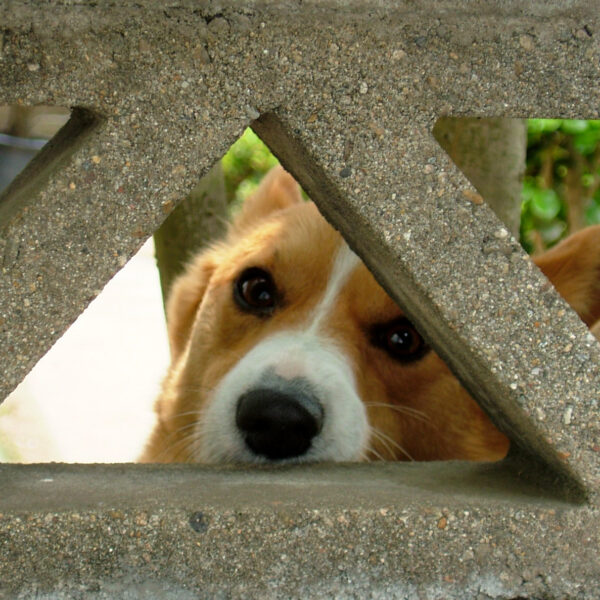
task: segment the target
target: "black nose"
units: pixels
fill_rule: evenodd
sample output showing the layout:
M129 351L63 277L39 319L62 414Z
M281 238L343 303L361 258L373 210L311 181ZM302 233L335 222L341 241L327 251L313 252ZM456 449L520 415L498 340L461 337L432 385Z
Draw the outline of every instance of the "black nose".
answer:
M319 401L306 394L292 395L279 391L265 388L252 390L239 397L236 413L236 423L242 434L248 447L256 454L275 460L300 456L308 450L312 440L320 431L323 420L323 411Z

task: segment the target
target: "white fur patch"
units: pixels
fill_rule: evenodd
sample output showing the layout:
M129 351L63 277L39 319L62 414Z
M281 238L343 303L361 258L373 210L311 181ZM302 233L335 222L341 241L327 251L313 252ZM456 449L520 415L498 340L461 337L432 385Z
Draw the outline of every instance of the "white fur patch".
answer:
M260 342L241 359L220 382L209 401L204 417L197 425L197 434L201 444L198 459L203 462L267 462L266 458L258 457L247 448L236 426L235 418L238 399L244 393L257 386L266 372L271 371L284 378L290 379L301 377L309 381L322 405L324 413L323 427L305 454L281 462L340 461L352 461L360 458L366 446L368 438L368 423L365 408L358 394L353 371L349 359L335 343L320 332L320 326L334 308L338 295L354 269L361 261L343 242L336 256L325 292L302 331L293 330L279 333Z
M198 425L201 442L200 460L207 462L238 461L247 462L259 462L265 460L253 454L246 446L236 427L235 417L238 398L244 393L257 385L266 371L276 369L281 360L290 355L302 363L303 376L310 381L323 407L324 419L322 430L314 439L308 452L300 457L285 462L320 461L324 460L341 461L358 460L367 441L368 426L364 406L357 393L353 373L346 359L334 345L308 334L290 332L274 336L260 343L241 359L219 384L203 419Z
M361 261L358 257L343 240L334 262L326 290L321 301L313 313L312 318L309 324L309 332L316 333L324 319L328 316L334 305L339 293L353 271Z

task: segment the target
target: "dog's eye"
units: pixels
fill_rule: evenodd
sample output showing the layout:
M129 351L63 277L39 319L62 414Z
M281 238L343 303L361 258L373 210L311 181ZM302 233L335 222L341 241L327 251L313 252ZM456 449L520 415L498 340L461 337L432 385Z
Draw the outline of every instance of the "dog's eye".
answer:
M426 343L410 322L406 318L401 318L389 323L376 326L373 331L373 340L374 344L387 351L390 356L402 362L408 362L416 360L422 357L429 349Z
M259 268L253 267L243 271L237 280L234 286L234 298L239 307L246 311L255 313L261 315L269 315L275 307L277 300L277 290L270 274L266 271Z

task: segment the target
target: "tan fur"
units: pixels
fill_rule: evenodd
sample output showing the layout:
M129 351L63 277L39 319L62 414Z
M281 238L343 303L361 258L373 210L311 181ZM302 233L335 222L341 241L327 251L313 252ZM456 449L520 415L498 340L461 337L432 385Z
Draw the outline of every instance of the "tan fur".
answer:
M600 225L589 227L566 239L542 255L534 258L537 265L555 285L560 293L579 315L588 326L592 326L600 317Z
M226 239L198 256L174 285L167 309L172 362L156 407L159 420L141 460L147 462L173 462L194 460L192 428L216 385L257 342L281 330L302 324L325 289L333 257L342 242L340 236L325 221L311 202L302 202L297 183L282 168L271 170L252 199L248 201L232 225ZM326 332L342 347L352 363L360 396L364 401L373 435L366 458L393 460L430 460L449 459L498 460L508 451L508 442L433 351L411 364L398 362L373 345L368 334L371 325L388 322L403 314L361 263L347 281L326 324ZM535 260L588 325L600 320L600 226L586 229ZM282 308L266 320L238 311L232 299L232 282L244 268L257 265L269 270L285 294ZM594 329L600 334L600 321Z

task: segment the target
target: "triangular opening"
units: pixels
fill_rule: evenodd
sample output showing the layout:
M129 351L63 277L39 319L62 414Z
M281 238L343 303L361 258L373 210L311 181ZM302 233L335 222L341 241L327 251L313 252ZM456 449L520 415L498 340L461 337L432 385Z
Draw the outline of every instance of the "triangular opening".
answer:
M480 198L472 196L474 202L485 200L510 229L517 235L526 251L531 254L539 254L580 229L600 223L600 120L443 117L436 122L433 132L438 142L479 192Z
M43 186L49 177L83 141L87 135L101 122L101 118L85 109L75 108L69 110L63 107L35 107L1 106L2 114L0 118L4 121L0 143L2 151L2 180L0 190L0 221L7 221L18 205L27 201L33 190Z
M477 192L463 191L470 201L479 204L486 202L504 223L509 231L523 246L557 290L591 329L596 338L600 339L600 310L597 306L598 286L598 269L594 258L599 239L598 228L590 227L600 223L600 120L482 118L468 117L440 117L433 128L433 135L452 160L474 186ZM562 479L577 499L586 497L581 484L540 446L538 452L532 439L532 447L514 445L510 455L521 455L525 471L535 471L534 463L538 464L550 484L553 478ZM567 406L563 416L564 425L570 425L573 407ZM551 251L547 251L569 236L574 236ZM538 417L544 418L544 408L537 408ZM568 453L556 456L563 461Z
M428 332L429 340L461 375L461 380L467 382L470 390L483 402L484 397L488 411L495 412L494 419L513 442L509 457L517 459L516 472L535 474L535 478L544 488L544 493L550 493L552 487L556 490L556 482L561 481L559 493L572 500L581 501L587 496L579 476L563 461L571 454L559 455L549 442L512 400L513 396L508 394L511 403L503 402L499 395L506 382L495 388L493 371L488 378L480 367L477 371L479 375L469 375L465 366L451 356L454 351L458 357L478 359L466 343L458 337L453 340L446 324L436 319L427 303L414 302L424 291L410 279L410 274L401 266L394 268L388 262L380 268L375 257L379 255L386 259L382 239L377 239L368 232L374 221L362 220L360 207L351 214L336 184L327 177L317 166L318 161L311 160L308 151L292 135L287 124L271 113L262 116L253 126L275 151L285 165L292 170L324 213L361 252L362 256L385 285L396 294L398 302L410 311L411 318ZM362 239L362 234L377 245L377 250L370 252ZM393 271L406 278L401 286L389 278ZM343 169L338 176L343 178L351 175L350 169ZM510 235L503 228L497 232L503 237ZM357 201L354 197L349 203L356 205ZM446 351L440 352L447 342ZM489 361L483 360L480 366Z
M315 173L308 161L297 161L298 156L302 156L302 150L297 148L290 149L293 144L289 139L284 139L280 126L268 115L254 123L254 129L276 149L278 154L287 166L302 180L306 189L310 192L314 182L319 179L319 174ZM200 203L208 209L209 216L214 217L217 230L223 226L223 215L218 212L216 205L211 208L205 201L207 193L212 194L222 183L220 176L216 176L216 188L209 185L209 178L204 178L196 192L200 199ZM263 167L256 169L256 165L253 166L253 178L258 179L257 172L262 175L277 161L261 146ZM189 257L189 241L187 238L183 253L176 258L176 266L170 268L175 272ZM166 251L166 256L175 254L169 244L169 239L181 240L183 234L176 229L174 233L167 234ZM242 164L243 160L230 155L225 160L225 164L229 160L233 163L238 159ZM200 238L200 243L206 243L207 237L204 233ZM187 202L179 205L175 213L186 206ZM230 164L228 168L234 172L236 165ZM165 289L170 285L169 281L163 283ZM248 141L243 138L241 143L241 147ZM205 214L201 220L204 222L208 221ZM243 187L248 187L252 184L246 182ZM320 184L314 186L316 191ZM251 143L256 144L256 138ZM230 180L236 178L230 175ZM76 458L73 460L82 460L82 458ZM252 133L247 135L252 138ZM130 460L129 455L125 460ZM97 456L92 460L98 460Z
M36 462L55 461L90 462L134 459L139 449L135 447L136 433L142 430L144 437L152 424L152 411L140 399L158 392L160 378L139 380L132 385L120 366L130 356L137 356L151 372L166 367L166 352L159 353L165 343L164 326L161 321L161 298L152 285L137 285L157 277L150 243L134 259L134 269L118 274L99 299L42 359L24 381L0 406L0 462ZM43 186L46 177L61 165L102 119L85 110L56 106L30 106L12 105L0 107L0 213L7 215L19 203L26 202L33 186ZM102 405L119 386L130 402L120 402L121 416L103 410ZM154 343L155 352L143 354L144 340L138 339L150 328L147 338ZM126 311L132 305L123 299L123 290L127 290L130 303L134 298L138 309ZM125 441L115 450L107 441L107 437Z
M155 416L153 406L168 364L168 352L161 287L166 291L174 274L182 268L196 249L222 234L226 226L228 206L234 212L258 184L263 175L279 162L249 129L245 134L174 211L173 216L111 280L84 312L0 406L0 462L131 462L137 459L154 424ZM29 163L69 119L70 110L42 106L28 111L6 106L2 114L5 133L0 140L8 148L0 163L5 190L9 195ZM25 123L16 125L16 115L23 120L32 113L44 124L35 128ZM156 264L157 258L161 265L160 279Z

